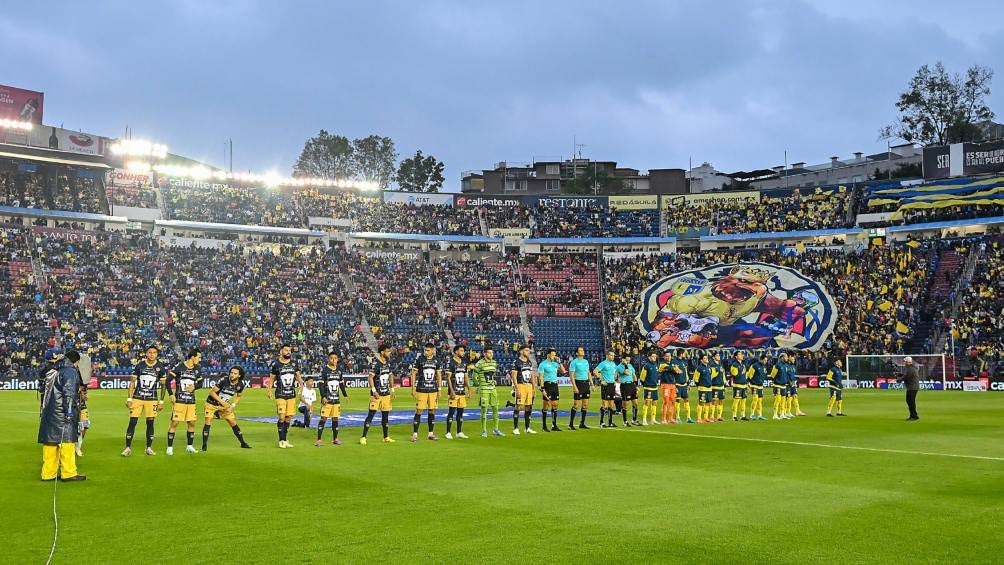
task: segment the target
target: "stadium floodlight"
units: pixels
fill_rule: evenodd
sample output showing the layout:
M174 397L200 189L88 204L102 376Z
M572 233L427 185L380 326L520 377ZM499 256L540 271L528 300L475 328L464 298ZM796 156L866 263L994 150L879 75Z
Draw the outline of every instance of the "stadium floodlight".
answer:
M110 149L114 154L123 156L150 157L161 159L166 158L168 151L167 145L153 143L147 140L135 139L125 139L117 142L112 145Z
M7 119L0 119L0 128L6 129L26 131L30 131L34 128L32 122Z
M126 169L131 171L140 172L147 172L151 170L151 166L149 163L142 161L131 161L126 164Z

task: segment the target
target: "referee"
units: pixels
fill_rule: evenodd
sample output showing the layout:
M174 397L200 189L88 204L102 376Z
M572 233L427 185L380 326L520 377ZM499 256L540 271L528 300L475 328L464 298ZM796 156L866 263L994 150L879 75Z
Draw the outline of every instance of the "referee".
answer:
M909 411L909 416L906 421L915 421L919 420L916 407L916 398L920 388L920 378L918 368L914 363L912 357L908 356L903 359L903 365L900 377L896 380L903 383L906 389L906 401Z

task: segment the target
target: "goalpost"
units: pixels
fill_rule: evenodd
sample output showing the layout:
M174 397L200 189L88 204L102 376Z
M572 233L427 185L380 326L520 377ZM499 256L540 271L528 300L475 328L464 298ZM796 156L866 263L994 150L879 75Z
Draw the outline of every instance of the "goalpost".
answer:
M947 375L946 364L946 356L942 354L884 355L846 355L845 366L850 388L896 388L886 386L890 383L894 383L903 365L903 359L910 356L918 369L922 386L925 381L929 383L940 383L943 390L946 386Z

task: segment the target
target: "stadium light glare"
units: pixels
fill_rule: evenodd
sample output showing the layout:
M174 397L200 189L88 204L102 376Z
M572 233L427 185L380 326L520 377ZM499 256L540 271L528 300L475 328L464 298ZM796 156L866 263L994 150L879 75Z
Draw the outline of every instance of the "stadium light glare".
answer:
M147 140L137 139L125 139L112 144L111 149L112 153L124 156L151 157L161 159L166 158L168 151L167 145L153 143Z
M131 171L140 172L148 172L151 170L151 166L149 163L141 161L131 161L126 164L126 169Z
M33 129L33 125L31 122L7 119L0 119L0 128L7 129L26 131L30 131Z

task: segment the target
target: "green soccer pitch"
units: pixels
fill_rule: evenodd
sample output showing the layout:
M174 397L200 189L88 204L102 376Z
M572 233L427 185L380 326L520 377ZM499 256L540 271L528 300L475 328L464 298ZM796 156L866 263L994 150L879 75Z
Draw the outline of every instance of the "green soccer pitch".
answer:
M390 563L589 562L630 563L999 563L1004 512L1004 393L921 392L919 399L920 422L907 422L903 394L891 391L845 391L846 418L825 418L825 390L802 391L802 406L809 416L794 420L595 429L570 432L511 436L511 420L503 420L504 438L481 439L477 420L464 422L470 440L425 441L424 421L418 444L408 443L412 426L393 426L394 445L382 445L379 425L370 431L370 445L358 446L359 428L342 428L343 446L313 447L314 430L291 429L292 450L278 450L274 424L240 421L253 450L240 450L224 421L215 421L208 453L185 454L184 426L179 427L174 457L164 456L168 415L158 418L153 457L143 456L144 425L138 425L132 458L120 457L127 420L123 391L94 391L90 396L91 429L78 465L87 482L58 484L60 535L54 563ZM52 484L39 481L40 446L36 444L37 402L34 392L4 392L0 406L0 497L5 511L1 563L44 563L52 540ZM239 416L271 415L271 405L261 390L248 390L238 409ZM411 406L406 389L397 395L396 410ZM348 400L349 411L366 408L358 393ZM444 434L445 409L440 410L436 434Z

